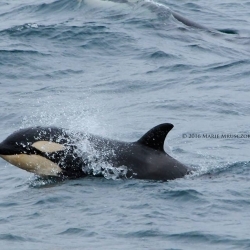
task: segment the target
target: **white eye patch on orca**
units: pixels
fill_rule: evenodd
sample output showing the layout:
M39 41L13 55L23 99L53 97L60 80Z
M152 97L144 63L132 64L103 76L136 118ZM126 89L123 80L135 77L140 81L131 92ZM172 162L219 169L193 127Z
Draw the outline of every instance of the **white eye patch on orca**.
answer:
M64 145L57 143L49 141L38 141L34 143L33 142L32 147L33 147L37 149L42 152L46 153L50 153L58 151L61 151L65 149Z
M47 159L41 156L37 155L36 155L16 154L18 155L1 155L1 157L10 163L16 166L29 172L35 173L35 174L43 176L57 176L60 172L61 174L62 170L58 165Z

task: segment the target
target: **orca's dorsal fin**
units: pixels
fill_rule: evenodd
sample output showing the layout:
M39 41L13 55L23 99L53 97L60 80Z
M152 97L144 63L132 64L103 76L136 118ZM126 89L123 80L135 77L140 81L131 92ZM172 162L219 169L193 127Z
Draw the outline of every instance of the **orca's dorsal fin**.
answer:
M174 126L174 125L169 123L165 123L154 127L141 137L137 142L141 144L149 147L153 149L165 152L164 149L164 142L166 137L168 133Z

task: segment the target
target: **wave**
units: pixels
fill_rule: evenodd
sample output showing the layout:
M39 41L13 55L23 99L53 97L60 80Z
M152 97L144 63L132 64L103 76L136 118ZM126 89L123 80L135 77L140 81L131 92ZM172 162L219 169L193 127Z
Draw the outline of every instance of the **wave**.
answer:
M16 6L9 11L4 13L0 14L0 17L12 16L13 15L15 16L21 14L47 14L61 12L66 10L67 12L70 11L75 10L79 8L79 1L77 0L73 0L69 1L67 0L63 0L51 1L47 0L47 3L35 4L28 4L22 3Z
M238 162L225 164L214 166L201 166L203 167L198 166L194 166L194 170L190 175L186 177L187 179L200 178L213 178L211 179L218 178L228 178L232 177L233 179L235 175L239 176L237 177L238 179L247 178L250 174L250 162L246 161L241 161L243 162Z
M23 237L16 235L8 233L4 233L6 234L0 234L0 240L15 242L25 242L27 241L32 242L36 242L36 240L29 238Z
M218 175L227 173L240 175L244 175L248 176L250 173L250 161L241 161L243 162L238 162L227 164L223 166L219 166L210 171L210 174L219 176Z

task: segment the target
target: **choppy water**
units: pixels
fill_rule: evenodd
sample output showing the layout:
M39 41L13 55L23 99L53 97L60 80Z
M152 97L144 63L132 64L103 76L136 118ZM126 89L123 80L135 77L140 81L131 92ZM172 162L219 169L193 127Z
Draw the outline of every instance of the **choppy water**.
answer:
M0 233L1 249L166 249L250 249L250 231L249 198L250 194L249 129L250 106L249 102L250 56L250 1L236 1L158 1L161 5L152 8L152 1L141 1L131 4L91 1L57 0L23 0L19 1L1 1L0 6L0 121L0 141L19 128L36 125L52 125L85 131L111 138L129 141L135 140L152 127L162 122L171 122L176 126L168 136L165 148L180 161L198 168L194 176L167 182L160 182L137 180L116 180L91 177L57 183L38 178L1 160L0 191ZM239 34L225 34L192 28L178 22L164 5L186 17L208 27L219 29L230 28ZM220 138L204 138L217 133ZM232 138L221 138L226 134Z

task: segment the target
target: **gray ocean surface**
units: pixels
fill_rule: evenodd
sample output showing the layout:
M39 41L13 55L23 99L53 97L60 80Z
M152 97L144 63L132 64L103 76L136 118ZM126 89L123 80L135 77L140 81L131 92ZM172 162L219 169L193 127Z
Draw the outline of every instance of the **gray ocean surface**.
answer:
M165 150L178 160L197 169L193 175L167 182L116 178L110 175L102 178L92 177L56 182L40 178L0 160L0 249L43 249L54 250L77 249L150 249L162 250L173 249L250 249L250 129L250 1L214 0L181 1L167 0L148 1L142 0L132 3L91 0L44 0L40 1L30 0L11 1L1 0L0 8L0 141L19 128L34 126L55 126L91 133L118 140L135 141L155 125L166 122L173 123L175 127L166 138ZM190 19L210 28L221 29L233 29L236 34L225 34L212 30L205 30L189 27L176 20L168 8Z

